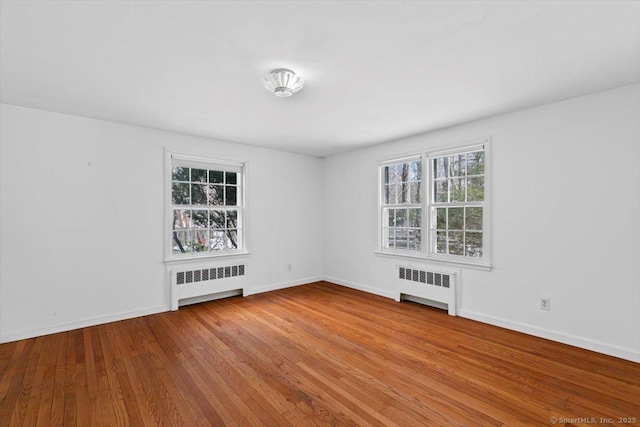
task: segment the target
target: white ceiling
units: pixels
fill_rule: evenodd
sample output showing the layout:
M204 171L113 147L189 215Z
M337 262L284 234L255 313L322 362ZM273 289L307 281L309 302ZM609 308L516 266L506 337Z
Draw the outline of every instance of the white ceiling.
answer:
M640 1L509 2L505 1L404 2L360 1L237 2L103 1L2 1L0 12L0 89L2 102L318 156L324 156L485 117L640 82ZM301 74L307 84L299 93L288 99L277 98L261 86L261 76L278 67L288 67Z

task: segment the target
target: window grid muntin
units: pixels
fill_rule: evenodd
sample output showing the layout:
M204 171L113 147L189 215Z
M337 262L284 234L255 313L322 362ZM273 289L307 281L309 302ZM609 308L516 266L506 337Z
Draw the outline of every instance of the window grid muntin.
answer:
M432 165L431 173L430 194L429 200L432 204L441 203L455 203L472 201L476 202L484 200L484 190L485 168L486 166L484 149L471 150L471 151L445 155L437 155L429 158L429 164ZM482 178L482 199L475 200L469 200L469 184L470 180L478 179ZM452 182L457 182L464 183L464 200L452 199ZM481 165L482 173L475 173L469 174L469 159L472 154L479 154L481 159L474 164ZM455 174L454 159L462 157L465 156L464 174ZM441 202L437 189L439 183L446 183L447 191L447 200Z
M171 164L171 212L172 216L171 233L171 253L175 256L237 251L242 249L242 195L241 191L242 171L231 171L219 168L213 163L208 167ZM187 204L175 204L175 184L188 185ZM193 193L194 185L207 186L206 197L206 203L193 203ZM179 211L186 212L188 217L188 225L176 228L176 215ZM205 212L207 216L204 226L197 226L194 220L194 211ZM223 224L216 226L212 224L212 212L224 212ZM222 188L221 197L214 197L211 190L216 187ZM235 214L235 222L229 222L229 214ZM178 172L183 172L175 179ZM222 180L217 179L221 173ZM221 204L214 203L221 200ZM206 242L206 251L205 245L201 242Z
M383 248L388 249L404 251L421 252L423 247L422 242L423 236L422 227L424 223L423 212L424 189L423 180L424 174L423 167L424 163L422 157L413 157L391 162L380 166L381 170L381 192L382 244ZM406 213L406 220L404 224L398 225L398 211ZM412 224L410 220L411 216L418 219L418 225ZM406 177L405 170L401 171L397 168L406 166ZM391 197L392 190L395 186L395 197ZM407 195L402 198L398 196L403 194ZM398 176L399 172L403 175ZM394 220L390 221L392 216Z
M450 205L440 204L431 208L432 217L434 226L430 230L433 237L433 241L431 246L432 252L438 254L459 256L481 258L483 253L484 246L483 242L484 232L483 220L484 206L478 203L470 204L462 204L458 203L452 206ZM479 214L481 219L479 228L471 228L468 218L468 209L480 209ZM451 225L449 211L452 209L462 209L462 218L461 227L456 227L457 224ZM451 242L460 232L462 235L462 241L461 243L463 255L452 253L451 248ZM469 247L467 238L476 237L480 236L480 246L476 245ZM439 251L439 237L445 232L445 247L444 251ZM440 218L439 211L445 211L445 222L444 227L440 227Z
M486 162L484 146L482 149L476 149L452 154L440 155L434 155L428 158L428 164L432 167L430 175L429 196L427 202L431 226L429 233L429 251L431 255L448 257L471 258L482 258L485 246L484 223ZM482 226L479 230L467 228L467 208L479 208ZM469 188L468 183L470 179L479 179L482 178L482 200L469 200ZM449 228L449 209L462 208L463 212L462 228ZM452 183L455 179L464 182L464 200L452 200ZM481 165L482 173L475 173L469 174L469 158L474 154L481 159L474 164ZM446 228L438 228L438 209L446 209ZM469 248L467 244L467 237L472 237L480 234L480 248ZM446 183L447 191L447 201L439 201L438 183ZM465 158L463 173L455 173L455 158L459 161L461 157ZM461 252L452 250L452 245L461 234L462 238L460 245ZM441 238L444 232L444 251L440 250L442 243Z

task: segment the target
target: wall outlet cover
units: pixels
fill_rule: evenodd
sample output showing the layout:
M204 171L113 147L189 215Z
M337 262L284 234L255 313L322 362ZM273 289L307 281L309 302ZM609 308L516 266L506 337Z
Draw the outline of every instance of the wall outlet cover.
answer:
M550 299L548 298L541 298L540 301L540 306L541 310L551 311L550 310Z

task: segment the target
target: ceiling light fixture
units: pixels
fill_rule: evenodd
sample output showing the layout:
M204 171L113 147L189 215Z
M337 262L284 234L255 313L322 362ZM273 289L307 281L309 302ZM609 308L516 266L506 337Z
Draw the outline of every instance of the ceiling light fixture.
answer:
M278 97L289 97L300 90L304 85L303 80L294 72L288 69L280 68L282 69L275 69L263 77L263 83L266 88Z

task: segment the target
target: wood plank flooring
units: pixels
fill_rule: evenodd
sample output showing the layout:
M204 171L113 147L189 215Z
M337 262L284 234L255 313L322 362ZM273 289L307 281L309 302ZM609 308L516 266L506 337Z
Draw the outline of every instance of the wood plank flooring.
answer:
M0 426L174 426L322 426L326 425L419 426L519 426L586 425L596 419L600 425L620 425L624 416L640 426L640 364L618 359L452 316L445 312L409 302L401 303L324 282L242 298L238 297L189 306L170 312L0 345Z

